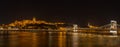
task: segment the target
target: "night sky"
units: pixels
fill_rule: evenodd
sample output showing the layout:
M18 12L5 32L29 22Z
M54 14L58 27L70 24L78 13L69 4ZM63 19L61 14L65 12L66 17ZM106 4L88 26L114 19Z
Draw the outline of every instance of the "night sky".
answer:
M42 20L53 22L63 22L67 23L78 24L80 26L87 26L87 24L88 22L94 25L102 25L107 24L111 21L109 20L117 20L119 24L120 22L120 8L119 1L106 1L102 0L98 1L86 1L88 0L83 1L67 0L60 0L62 1L54 0L48 0L50 1L44 0L40 1L32 0L17 0L19 1L11 0L2 0L4 1L0 1L0 24L7 24L16 20L31 19L33 18L31 17L36 17L37 19Z

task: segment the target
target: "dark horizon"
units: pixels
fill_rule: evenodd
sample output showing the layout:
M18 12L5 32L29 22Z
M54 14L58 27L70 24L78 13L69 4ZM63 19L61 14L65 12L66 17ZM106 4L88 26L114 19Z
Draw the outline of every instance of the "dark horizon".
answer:
M119 24L120 22L120 18L119 14L120 16L119 2L109 1L110 2L106 1L96 1L96 3L93 1L75 1L71 0L67 1L68 0L60 1L53 0L51 1L43 1L23 0L17 1L13 0L9 1L4 1L4 0L0 2L1 7L0 10L1 14L0 12L0 24L7 24L12 22L16 20L31 19L33 18L31 17L36 17L37 19L53 22L62 22L69 23L78 24L80 26L86 26L88 23L89 22L94 25L102 25L110 23L110 20L114 20L118 21Z

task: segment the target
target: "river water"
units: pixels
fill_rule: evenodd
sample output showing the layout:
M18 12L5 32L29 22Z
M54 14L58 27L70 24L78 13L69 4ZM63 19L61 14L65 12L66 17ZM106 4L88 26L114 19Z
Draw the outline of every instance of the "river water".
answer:
M103 35L93 34L89 34L74 32L61 32L57 31L59 32L49 31L11 31L3 32L3 30L1 34L0 32L0 47L120 47L120 37L115 35Z

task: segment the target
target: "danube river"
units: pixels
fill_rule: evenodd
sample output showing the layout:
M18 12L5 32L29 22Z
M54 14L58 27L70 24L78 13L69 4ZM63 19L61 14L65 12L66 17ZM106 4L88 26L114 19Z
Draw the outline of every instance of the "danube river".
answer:
M1 31L0 34L0 47L120 47L120 37L115 35L105 35L89 34L82 33L72 32L65 32L67 31L62 32L56 31L58 32L50 31Z

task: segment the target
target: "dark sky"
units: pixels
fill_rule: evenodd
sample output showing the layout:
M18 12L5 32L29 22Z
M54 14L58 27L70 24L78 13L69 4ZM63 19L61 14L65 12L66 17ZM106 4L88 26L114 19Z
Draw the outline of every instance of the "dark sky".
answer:
M14 21L15 20L30 19L32 19L32 17L36 17L38 19L54 22L61 22L72 23L79 24L81 26L86 26L88 22L89 22L94 25L102 25L107 24L111 21L109 20L117 20L119 24L120 22L120 8L119 1L106 1L102 0L98 1L86 1L88 0L83 1L67 0L59 0L61 1L55 0L48 0L50 1L44 0L40 1L32 0L16 0L18 1L12 0L2 0L4 1L0 1L0 24L4 24L3 23L7 24Z

